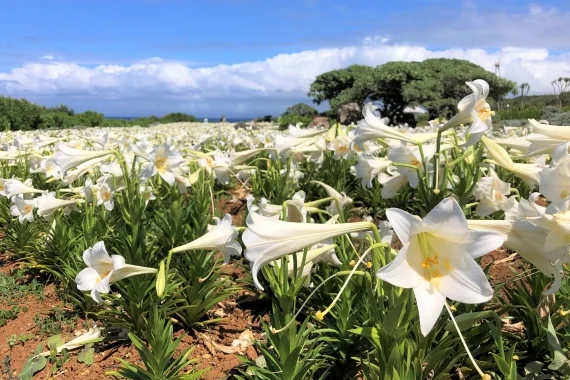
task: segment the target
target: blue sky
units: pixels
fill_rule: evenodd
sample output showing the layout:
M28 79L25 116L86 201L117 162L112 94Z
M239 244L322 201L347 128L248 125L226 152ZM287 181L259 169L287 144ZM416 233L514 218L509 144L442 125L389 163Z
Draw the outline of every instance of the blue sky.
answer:
M181 111L212 116L219 113L254 116L260 113L281 113L289 101L310 101L304 96L312 79L321 72L357 63L376 65L394 59L419 60L434 56L450 56L470 59L487 67L495 59L503 59L515 78L533 74L535 92L547 91L534 64L546 71L567 72L570 37L567 25L570 7L567 1L553 0L537 3L515 0L496 1L408 0L401 1L329 0L214 0L210 1L172 0L22 0L3 3L3 19L0 25L0 94L24 97L43 104L69 104L78 110L95 109L111 115L135 115Z

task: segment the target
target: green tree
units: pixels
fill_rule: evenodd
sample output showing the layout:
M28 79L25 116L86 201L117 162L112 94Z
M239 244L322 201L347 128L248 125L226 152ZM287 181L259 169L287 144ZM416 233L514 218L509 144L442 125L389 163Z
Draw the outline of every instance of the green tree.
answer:
M318 115L318 111L314 108L304 103L298 103L294 105L287 108L285 112L284 111L283 116L292 115L296 115L306 117L314 117Z
M3 117L9 121L12 130L28 130L37 129L40 121L41 114L47 110L45 108L32 103L24 99L17 99L6 97L0 97L0 117Z
M430 59L420 62L403 62L399 61L386 63L375 68L357 65L319 75L311 85L309 95L317 105L327 100L334 111L338 111L343 104L356 103L361 106L365 103L372 101L377 103L383 116L387 116L394 122L407 121L410 116L403 113L404 107L421 105L427 109L431 117L440 116L449 116L455 113L458 101L470 92L464 82L476 79L485 79L490 85L489 98L496 101L510 92L517 93L517 88L514 82L499 77L477 65L465 60L449 59Z
M194 116L189 114L181 113L171 113L166 115L160 119L160 122L164 123L181 122L196 122L197 118Z
M367 100L373 88L373 82L374 68L362 65L353 65L343 69L335 70L324 73L316 77L315 81L311 84L308 96L312 98L314 103L319 105L327 100L330 104L332 109L335 110L344 104L355 102L360 105Z
M93 111L86 111L75 115L76 122L81 125L91 127L101 126L105 119L103 114Z

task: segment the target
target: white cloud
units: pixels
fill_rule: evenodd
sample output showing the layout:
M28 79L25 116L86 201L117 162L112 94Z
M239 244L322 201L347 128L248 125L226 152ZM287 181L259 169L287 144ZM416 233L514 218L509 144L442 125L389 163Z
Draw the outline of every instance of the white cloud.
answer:
M491 71L495 61L501 59L501 75L518 82L529 82L532 93L551 93L550 81L560 76L570 76L570 53L553 55L547 49L507 47L491 52L481 49L459 49L431 50L420 45L388 44L385 36L364 39L361 45L303 51L298 53L277 55L266 60L208 67L190 67L183 63L166 61L157 57L127 65L102 65L90 67L60 60L27 63L6 72L0 72L0 92L12 96L28 97L33 100L50 104L66 103L80 110L85 108L96 109L109 114L120 115L159 113L174 111L184 111L204 116L221 114L251 116L268 113L278 114L293 102L302 101L311 102L306 96L310 83L321 73L353 64L364 64L374 66L390 61L399 60L411 61L439 57L467 59Z

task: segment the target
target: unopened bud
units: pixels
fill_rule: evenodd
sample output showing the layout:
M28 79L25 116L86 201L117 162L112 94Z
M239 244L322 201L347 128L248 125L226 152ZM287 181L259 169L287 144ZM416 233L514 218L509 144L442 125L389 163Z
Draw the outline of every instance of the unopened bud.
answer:
M157 274L156 281L156 291L159 298L162 298L164 294L166 285L166 272L164 260L160 262L159 270Z

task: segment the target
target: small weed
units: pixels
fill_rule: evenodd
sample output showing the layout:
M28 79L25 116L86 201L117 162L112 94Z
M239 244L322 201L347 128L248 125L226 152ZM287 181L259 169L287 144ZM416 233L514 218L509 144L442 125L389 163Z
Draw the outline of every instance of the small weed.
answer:
M43 300L43 286L35 279L28 281L22 271L17 270L9 274L0 273L0 302L4 304L10 304L16 302L20 302L22 298L28 295L34 295Z
M23 334L18 336L16 335L11 335L11 336L7 341L7 343L10 348L11 349L18 344L22 344L23 345L26 341L31 340L35 338L33 335L29 334Z
M70 313L57 307L48 315L43 316L38 312L34 315L33 319L40 335L45 336L49 336L59 334L66 329L74 328L77 322L77 316Z
M17 377L14 376L13 373L14 372L11 366L11 356L6 355L2 361L2 364L3 368L2 373L2 375L6 376L4 378L8 380L17 380Z
M8 310L0 310L0 327L1 327L5 326L8 322L8 321L17 319L17 317L20 311L20 307L18 306L12 306L12 308Z

